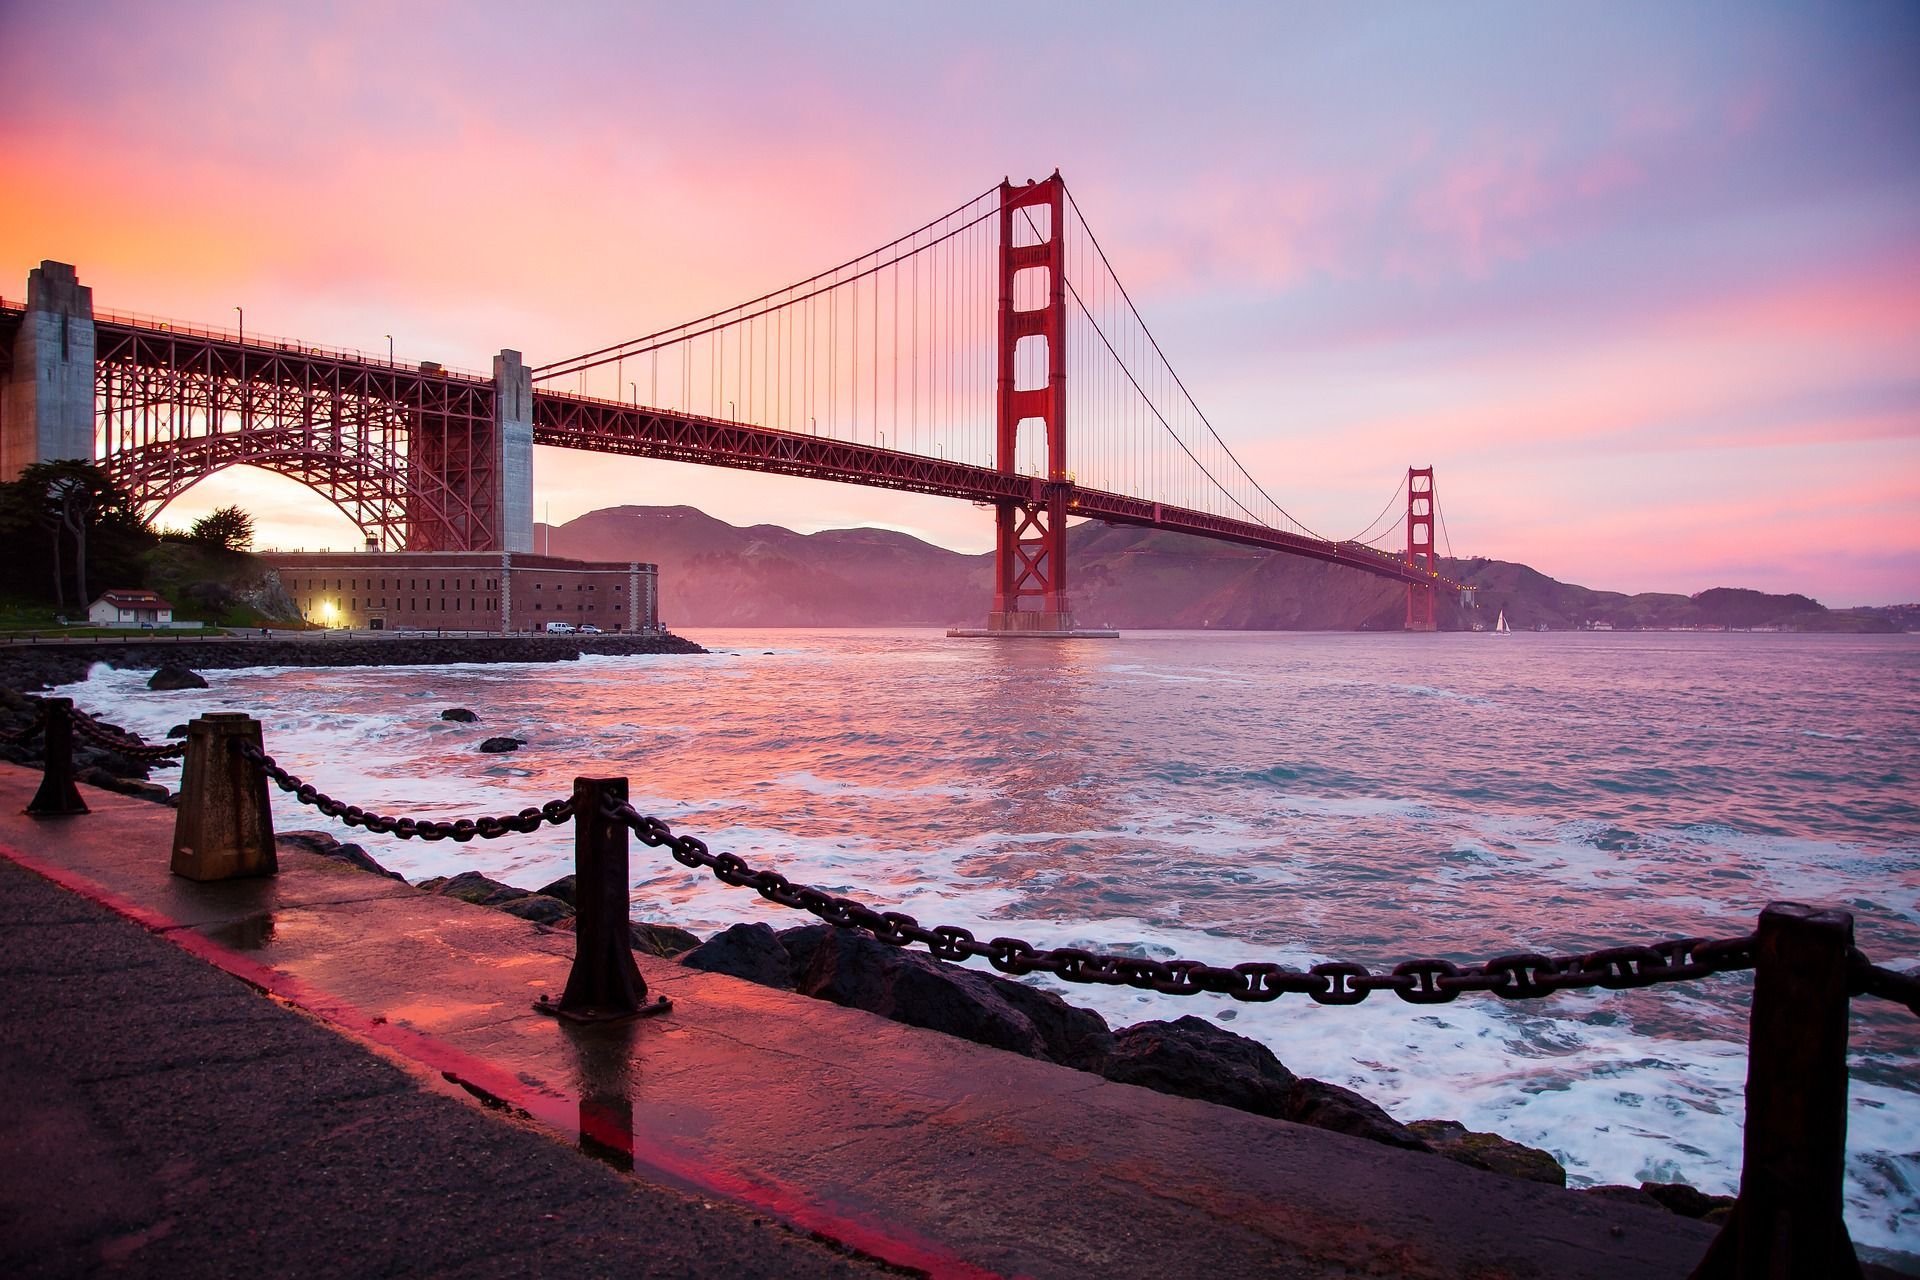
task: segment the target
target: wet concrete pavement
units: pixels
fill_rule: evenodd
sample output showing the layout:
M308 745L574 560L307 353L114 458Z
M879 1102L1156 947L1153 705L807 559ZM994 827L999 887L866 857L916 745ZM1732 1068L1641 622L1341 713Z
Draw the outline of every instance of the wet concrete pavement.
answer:
M197 885L167 874L171 810L88 789L91 816L45 823L17 816L37 779L29 771L0 766L0 858L12 858L159 931L167 961L139 977L91 940L108 925L88 904L38 888L29 907L13 906L14 871L0 880L7 944L0 1076L18 1098L20 1077L50 1100L27 1111L58 1115L77 1088L103 1116L135 1101L156 1142L110 1166L156 1195L183 1179L161 1172L177 1159L217 1182L246 1149L222 1154L236 1120L221 1113L223 1058L256 1059L255 1016L209 1014L197 1058L153 1048L175 1019L74 1028L85 1043L68 1058L34 1058L35 1021L61 1026L80 1011L165 998L191 974L282 1018L293 1016L202 965L207 960L424 1074L446 1078L549 1131L544 1160L500 1150L530 1135L496 1115L461 1111L463 1157L415 1183L410 1168L331 1174L248 1224L253 1240L298 1223L297 1205L346 1206L372 1239L400 1241L476 1202L515 1206L474 1236L457 1266L483 1269L494 1247L500 1269L552 1270L527 1235L550 1210L578 1228L619 1196L596 1191L577 1213L559 1175L583 1166L568 1145L632 1168L638 1180L736 1206L722 1230L787 1247L796 1237L751 1228L753 1217L788 1224L907 1268L948 1275L1117 1276L1686 1276L1714 1233L1696 1221L1473 1171L1449 1161L1118 1084L787 993L642 957L645 979L676 1002L669 1015L617 1029L574 1030L532 1012L533 999L564 987L573 937L302 854L284 853L275 880ZM326 1134L356 1133L371 1151L401 1153L430 1134L405 1109L459 1105L400 1084L393 1130L332 1072L302 1071L310 1049L280 1048L279 1030L261 1032L274 1087L234 1092L251 1118L237 1127L299 1167ZM60 998L16 995L14 976L46 963L12 951L71 930L74 950L57 947ZM301 1036L318 1036L388 1079L407 1079L360 1047L296 1018ZM697 1274L755 1274L716 1251ZM94 1080L128 1081L134 1095L90 1094ZM845 1263L809 1254L790 1273ZM30 923L49 910L86 924ZM197 996L178 1021L195 1027Z

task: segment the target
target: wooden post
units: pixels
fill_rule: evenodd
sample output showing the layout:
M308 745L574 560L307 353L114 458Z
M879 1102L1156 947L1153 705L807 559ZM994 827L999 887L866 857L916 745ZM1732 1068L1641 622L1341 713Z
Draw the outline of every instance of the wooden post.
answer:
M1850 1003L1846 967L1854 933L1851 913L1781 901L1764 909L1756 934L1756 969L1751 1017L1742 1175L1737 1203L1693 1275L1696 1280L1776 1280L1814 1276L1844 1280L1862 1275L1842 1214L1848 1072L1846 1057Z
M77 790L74 780L73 758L72 701L67 698L48 698L43 701L45 720L42 732L43 776L40 785L25 811L27 815L39 817L83 815L91 812Z
M237 749L242 744L262 746L261 725L242 713L209 713L189 722L171 865L173 873L201 882L277 874L277 857L265 775Z
M575 778L573 792L575 841L576 955L563 996L556 1006L543 995L536 1008L576 1022L608 1022L660 1014L672 1006L665 996L647 1004L647 988L632 955L629 907L629 831L625 824L607 817L603 805L627 799L628 785L626 778Z

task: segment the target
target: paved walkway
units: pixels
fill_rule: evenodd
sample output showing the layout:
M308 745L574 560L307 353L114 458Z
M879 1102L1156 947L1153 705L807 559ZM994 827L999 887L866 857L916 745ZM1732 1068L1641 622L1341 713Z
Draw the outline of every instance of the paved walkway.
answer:
M824 1274L849 1265L764 1222L783 1222L904 1267L940 1275L1178 1276L1685 1277L1715 1232L1695 1221L1473 1171L1449 1161L1114 1083L802 997L641 957L647 982L676 1001L671 1014L614 1031L574 1032L530 1011L532 997L564 986L573 938L303 854L284 854L277 879L199 886L166 873L171 810L83 788L94 814L47 823L19 816L36 776L0 765L0 1074L10 1096L36 1099L5 1138L6 1191L2 1239L30 1231L52 1270L84 1270L107 1249L175 1275L266 1264L282 1270L557 1272L576 1259L587 1273ZM531 1119L551 1138L435 1095L319 1022ZM569 1149L585 1145L696 1198L627 1185ZM143 935L74 896L34 885L3 860L21 862L161 934ZM319 1019L318 1024L253 995L207 961Z

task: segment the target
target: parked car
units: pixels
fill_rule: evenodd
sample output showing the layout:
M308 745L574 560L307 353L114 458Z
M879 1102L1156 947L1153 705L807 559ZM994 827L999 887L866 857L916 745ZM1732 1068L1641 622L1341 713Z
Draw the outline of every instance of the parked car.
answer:
M577 629L578 633L583 634L591 634L596 635L603 634L602 629L593 624L582 624Z
M574 625L566 622L550 621L545 624L544 629L547 633L558 634L573 634L576 630Z

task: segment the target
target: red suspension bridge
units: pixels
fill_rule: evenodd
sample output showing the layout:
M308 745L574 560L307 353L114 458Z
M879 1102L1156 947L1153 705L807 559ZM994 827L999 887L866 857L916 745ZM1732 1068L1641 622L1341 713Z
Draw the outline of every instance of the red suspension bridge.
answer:
M210 474L243 463L290 476L329 499L377 545L392 550L532 550L532 444L768 472L945 496L992 508L996 524L996 575L989 630L1068 633L1074 629L1065 529L1076 518L1176 531L1345 565L1407 584L1409 629L1433 629L1435 590L1460 588L1437 571L1436 528L1443 528L1430 468L1411 468L1379 517L1353 538L1326 538L1295 519L1237 458L1166 358L1058 172L1041 182L1002 183L894 241L789 286L686 323L533 369L503 349L490 376L95 309L71 267L49 262L31 274L26 304L0 303L0 475L51 458L91 458L106 467L150 516Z

